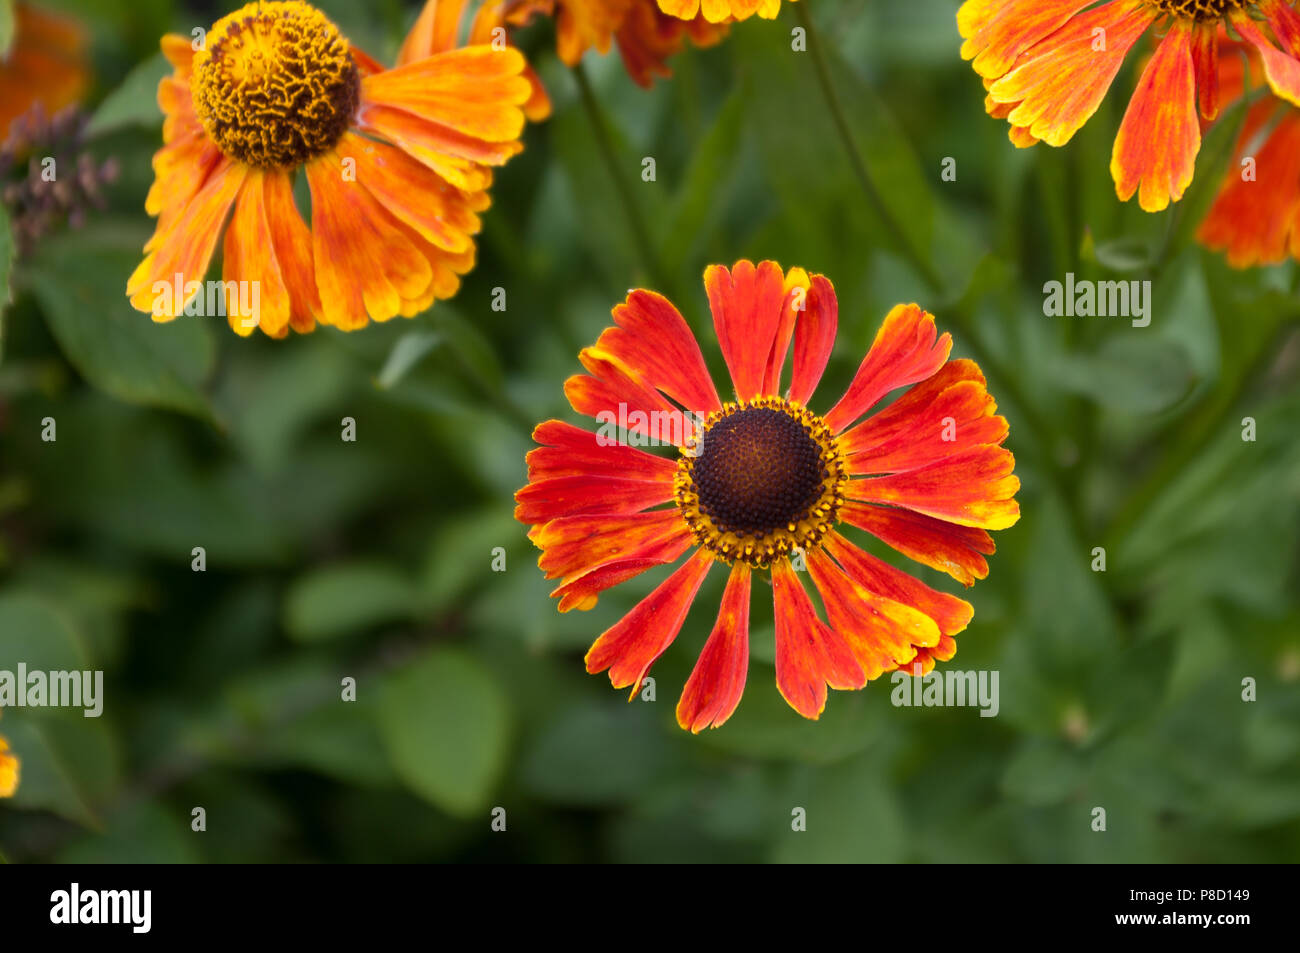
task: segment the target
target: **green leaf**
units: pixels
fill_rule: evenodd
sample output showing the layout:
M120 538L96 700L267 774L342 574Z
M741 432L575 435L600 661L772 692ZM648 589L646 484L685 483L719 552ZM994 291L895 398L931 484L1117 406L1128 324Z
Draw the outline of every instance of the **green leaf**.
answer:
M285 624L288 634L297 641L312 642L329 639L378 624L406 618L411 614L415 599L414 586L398 569L379 563L350 563L312 571L300 577L289 589L285 606Z
M3 731L13 751L21 760L20 784L11 802L17 807L48 810L81 824L97 827L102 823L100 812L119 782L119 771L111 734L102 719L83 717L79 714L39 719L11 713L4 718Z
M45 241L25 272L25 280L41 305L48 324L66 357L91 384L125 402L168 408L211 419L210 401L202 388L213 367L215 348L206 318L182 317L162 325L132 308L125 295L126 280L140 261L145 236L134 226L107 222Z
M434 649L389 678L382 690L378 715L380 731L398 775L416 793L449 813L467 818L485 808L505 765L509 738L509 701L493 675L471 656L454 649Z
M382 389L390 389L397 383L432 350L440 343L441 337L436 333L423 330L405 332L396 342L376 378L376 385Z
M89 664L87 652L80 636L68 620L53 604L38 596L21 593L0 594L0 670L13 671L21 661L29 670L52 671L84 670Z
M896 799L881 775L881 766L874 757L864 756L811 773L795 789L784 814L771 819L780 832L775 839L775 860L786 863L894 863L900 861L905 847L904 820ZM794 830L795 808L803 809L806 830Z
M163 117L157 102L157 90L160 81L172 72L172 66L161 53L157 53L132 69L120 85L104 99L87 125L86 136L92 138L129 126L142 126L153 127L161 125Z
M1060 357L1055 379L1062 388L1088 397L1104 407L1131 414L1153 414L1172 406L1188 394L1194 381L1188 355L1180 344L1148 334L1123 332L1110 335L1093 354L1072 354Z
M664 760L663 737L648 706L637 702L628 705L620 698L616 701L572 707L545 729L524 762L522 775L525 785L542 797L571 804L596 805L627 801L652 783L661 772Z

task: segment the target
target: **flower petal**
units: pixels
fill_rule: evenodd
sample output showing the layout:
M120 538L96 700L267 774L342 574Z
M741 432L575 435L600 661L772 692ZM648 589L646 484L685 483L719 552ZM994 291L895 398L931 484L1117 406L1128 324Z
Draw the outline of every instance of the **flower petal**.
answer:
M296 331L305 333L313 330L323 311L316 284L311 233L297 209L293 194L293 184L288 174L272 174L264 177L263 183L266 214L272 237L272 248L290 297L289 325Z
M991 86L988 93L996 102L1017 104L1008 117L1009 123L1054 146L1063 145L1095 113L1131 47L1157 17L1155 9L1134 0L1114 0L1074 16L1066 25L1022 54L1017 66Z
M1013 474L1014 458L1010 451L998 446L983 445L957 452L920 468L899 473L850 481L845 491L846 497L867 502L899 506L946 521L986 529L1005 529L1015 524L1019 517L1019 507L1014 498L1021 481Z
M342 158L333 151L307 164L306 169L312 200L312 245L317 284L322 304L322 322L348 331L365 325L369 319L384 321L402 312L404 300L424 294L432 279L432 271L425 257L397 226L397 222L359 181L344 181Z
M582 574L561 585L549 594L559 600L558 611L565 612L575 609L586 611L597 605L599 593L629 580L652 568L674 562L692 546L693 541L688 533L656 553L654 558L639 558L615 561Z
M967 587L977 579L987 578L988 566L983 556L995 552L995 544L986 530L962 526L902 509L846 501L840 508L839 515L844 522L870 533L906 556L949 575Z
M185 207L184 212L171 218L169 227L164 230L162 221L150 244L150 251L128 280L127 293L133 306L139 310L151 313L156 321L168 321L183 313L186 302L173 300L177 297L174 293L157 294L154 285L173 287L179 274L182 288L190 282L202 282L231 208L245 180L249 167L224 159Z
M1192 180L1201 138L1197 110L1190 27L1176 20L1146 67L1126 111L1113 147L1111 169L1119 199L1125 202L1138 191L1140 208L1149 212L1156 212L1181 199ZM1300 63L1292 62L1300 78Z
M934 620L942 635L955 635L966 627L973 616L973 607L965 601L933 589L909 574L867 553L833 531L827 536L824 544L827 550L854 581L868 591L917 609Z
M860 366L846 393L823 419L836 434L862 416L883 397L894 389L926 379L937 372L947 360L952 346L951 336L947 333L938 338L934 317L915 304L897 305L885 319L870 350Z
M752 262L741 260L729 271L723 266L712 266L705 270L705 284L719 342L732 379L736 396L741 400L749 400L762 394L765 374L786 299L782 270L775 262L763 261L756 267Z
M611 683L615 688L632 687L635 695L648 669L677 636L698 590L715 560L706 550L699 550L622 619L597 639L585 657L587 671L593 675L608 669Z
M1245 11L1232 15L1231 22L1241 36L1253 45L1260 55L1266 77L1275 94L1294 105L1300 106L1300 61L1290 54L1280 51L1270 43Z
M728 720L740 702L746 681L749 652L748 634L751 585L751 571L748 564L738 561L733 565L714 627L685 686L676 710L678 725L696 734L708 727L719 727Z
M795 328L793 374L787 397L794 402L806 405L815 391L831 355L837 332L838 306L836 294L832 282L820 275L815 275L805 297L805 310L799 315Z
M230 327L242 336L248 336L259 326L268 336L281 337L287 333L290 313L289 295L276 255L264 197L264 180L270 176L283 175L277 172L268 173L250 168L244 187L240 191L224 242L223 267L225 310ZM258 290L257 307L249 314L241 314L241 294L238 288L244 281Z
M591 373L587 375L574 375L565 382L564 391L575 411L595 418L605 426L626 426L627 430L652 441L684 446L694 440L694 422L641 380L633 370L611 353L598 347L589 347L580 352L580 361Z
M601 435L558 420L551 420L538 425L533 432L533 439L542 446L529 452L525 457L530 481L585 475L602 475L672 484L676 468L676 462L617 442Z
M579 475L531 482L516 493L515 519L528 524L542 523L562 516L635 513L673 500L673 483L627 480L607 476Z
M653 292L638 290L630 293L625 302L615 307L612 313L617 326L604 330L597 343L597 347L613 355L630 368L648 385L662 392L688 410L708 414L721 408L721 404L698 344L682 316L666 298Z
M912 607L872 593L855 583L819 548L806 554L808 569L825 606L830 627L846 642L868 679L872 680L912 659L916 653L916 646L937 644L941 637L936 623L928 616Z
M860 689L866 682L866 675L844 639L818 619L812 604L788 559L783 557L772 563L771 575L774 594L776 632L776 677L778 688L789 705L806 718L817 719L825 708L828 685L838 690Z
M614 562L635 559L657 559L685 538L690 538L690 529L675 508L616 516L603 515L562 517L534 527L527 535L543 551L537 562L548 579L561 578L567 583L592 570Z
M500 142L517 139L522 132L525 119L520 107L532 96L531 86L521 74L526 64L523 55L514 47L471 46L435 55L362 79L362 101L404 110L427 120L488 142Z
M1021 54L1062 27L1080 10L1090 5L1095 0L970 0L959 9L957 16L959 32L965 41L961 48L962 59L973 60L972 66L980 76L994 78L1001 77L1011 69Z

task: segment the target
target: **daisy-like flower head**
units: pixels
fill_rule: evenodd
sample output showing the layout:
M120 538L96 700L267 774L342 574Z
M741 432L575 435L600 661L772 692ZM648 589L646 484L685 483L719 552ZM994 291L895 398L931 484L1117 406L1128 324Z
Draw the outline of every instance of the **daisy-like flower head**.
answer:
M628 73L638 85L649 89L656 76L665 77L671 75L666 61L681 52L688 40L701 49L716 44L725 37L730 23L708 21L702 15L681 19L661 13L654 0L498 0L494 4L491 0L487 6L494 6L501 12L497 15L513 25L525 25L538 15L555 17L558 56L568 67L576 66L588 50L595 49L603 56L616 42Z
M522 54L508 47L456 46L454 30L425 31L404 45L397 66L389 71L351 44L328 18L306 2L253 2L216 22L201 43L174 34L163 38L162 49L176 71L159 84L165 144L154 159L155 179L145 207L159 222L126 289L132 305L169 321L197 297L223 228L223 293L230 326L245 336L257 326L273 337L312 330L317 322L349 330L399 315L411 317L457 292L460 276L473 267L480 212L488 207L492 169L522 150L523 107L533 97ZM294 199L294 176L302 171L311 199L311 226L306 225ZM239 287L256 286L256 297ZM439 1L429 0L425 18Z
M40 10L27 3L19 2L14 7L15 19L13 41L7 56L0 63L0 143L4 140L11 123L39 103L49 115L79 101L89 84L88 41L86 33L79 23L69 18Z
M898 305L888 315L846 393L824 414L808 407L836 338L838 306L832 285L825 277L741 260L733 269L711 266L704 277L719 343L734 386L734 400L721 401L690 329L670 301L650 291L636 290L612 312L616 323L579 356L588 373L570 378L564 389L574 410L602 421L596 433L554 419L537 426L533 437L541 446L527 454L529 484L517 493L517 519L527 524L561 611L593 608L601 592L653 568L691 556L631 612L598 638L585 658L589 673L608 671L613 686L638 688L651 665L678 635L695 594L714 564L730 567L720 613L677 707L678 722L694 732L726 722L740 701L747 673L749 597L754 574L770 573L776 609L776 685L790 705L807 718L818 718L830 688L856 689L887 671L927 672L956 653L954 638L971 620L973 607L862 550L843 533L845 525L866 531L904 555L947 573L966 586L987 575L986 555L995 551L988 530L1010 527L1019 517L1013 455L1001 446L1008 432L976 364L949 359L951 337L938 334L933 317L915 305ZM679 449L676 460L638 449L649 440L667 440ZM826 622L817 616L798 571L804 567L825 608ZM780 381L793 343L791 380L783 394ZM904 386L911 389L881 409L880 400ZM615 420L629 433L626 442L609 432Z
M12 753L8 741L4 736L0 734L0 797L12 797L17 789L20 776L20 762L17 756Z
M725 21L729 19L744 20L756 14L764 19L774 19L779 13L782 0L657 0L660 9L669 15L685 19L691 19L697 16L702 16L709 22L716 23Z
M1300 109L1273 99L1265 99L1250 106L1236 144L1235 161L1230 163L1219 191L1196 236L1200 242L1212 250L1225 252L1229 265L1239 268L1281 263L1289 256L1300 260ZM1234 51L1220 61L1220 81L1224 104L1234 101L1246 92L1247 62L1251 80L1259 76L1259 61L1253 50L1229 43L1224 49Z
M1054 146L1064 145L1096 111L1131 48L1151 29L1159 40L1156 51L1144 68L1115 140L1110 166L1119 198L1126 201L1136 193L1143 210L1158 211L1181 198L1192 180L1202 135L1197 114L1212 120L1219 112L1219 59L1226 26L1258 52L1269 84L1277 95L1300 106L1300 14L1285 0L967 0L957 13L963 57L970 60L987 87L986 109L992 116L1009 120L1011 141L1023 148L1042 141Z

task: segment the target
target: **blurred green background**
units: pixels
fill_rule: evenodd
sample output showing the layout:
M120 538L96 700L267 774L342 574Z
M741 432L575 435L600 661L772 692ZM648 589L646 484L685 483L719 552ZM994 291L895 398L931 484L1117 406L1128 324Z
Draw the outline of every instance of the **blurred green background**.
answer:
M498 175L476 266L457 298L418 318L353 332L241 341L217 318L156 325L129 308L122 290L152 224L142 210L161 127L154 99L159 35L208 25L235 5L143 0L61 3L90 23L97 75L90 151L122 163L106 212L48 238L14 270L0 365L0 668L104 669L105 713L6 709L0 728L24 761L18 797L0 804L0 851L9 861L1293 861L1300 857L1300 574L1296 562L1300 472L1300 273L1293 264L1237 273L1189 240L1226 165L1231 120L1208 135L1188 199L1159 216L1116 202L1108 171L1110 146L1135 76L1130 62L1103 107L1067 148L1017 151L982 107L982 84L958 55L954 0L807 0L848 124L902 239L872 207L833 123L811 53L790 51L799 10L739 25L721 46L676 57L673 78L646 93L629 80L616 53L584 64L609 139L604 150L574 75L557 62L549 23L517 34L556 102L553 119L526 131L527 150ZM983 368L1011 428L1024 518L997 538L989 578L963 594L977 611L949 667L1000 671L1001 710L893 708L887 679L831 697L820 723L801 720L775 691L770 598L755 587L750 681L738 712L723 728L694 737L676 728L673 707L715 616L724 576L713 573L676 643L656 665L657 703L632 702L581 666L586 647L667 573L658 571L608 593L593 612L558 614L512 506L534 422L573 419L561 386L631 286L668 293L698 331L718 380L724 380L700 278L705 265L768 257L828 275L840 294L840 340L813 409L825 410L842 392L890 305L918 300ZM1154 281L1153 321L1044 317L1042 286L1066 276ZM410 0L321 0L353 42L389 62L417 9ZM932 586L960 591L948 577L911 565ZM903 250L908 242L932 265L928 279ZM357 679L357 702L339 701L342 678ZM807 808L807 831L791 831L793 807ZM190 830L192 808L206 809L207 832ZM195 546L206 548L206 573L190 570ZM40 439L45 417L57 421L57 442ZM356 420L356 442L341 440L342 418ZM642 181L642 158L656 159L656 181ZM1241 700L1245 677L1257 680L1257 701ZM1242 441L1242 418L1256 420L1257 440ZM505 833L490 830L496 806L508 815ZM1107 831L1091 830L1096 806L1106 808ZM1106 572L1091 571L1097 546L1107 549ZM506 572L491 572L494 548L505 549Z

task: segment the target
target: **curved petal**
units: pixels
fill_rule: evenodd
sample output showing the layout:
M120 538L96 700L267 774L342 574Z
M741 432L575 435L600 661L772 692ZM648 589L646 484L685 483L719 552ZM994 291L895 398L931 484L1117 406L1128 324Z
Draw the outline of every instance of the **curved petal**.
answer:
M226 300L226 313L230 327L242 336L248 336L259 326L268 336L281 337L287 333L290 313L289 293L276 255L264 194L264 183L267 178L285 174L252 169L239 195L225 236L223 262L224 293ZM241 300L250 297L238 290L245 281L257 289L257 307L247 315L241 312Z
M1066 25L1023 53L1014 69L991 85L989 94L995 102L1017 104L1007 118L1013 126L1026 128L1031 135L1056 147L1064 144L1095 113L1132 46L1157 17L1157 10L1136 0L1114 0L1074 16Z
M867 677L845 640L818 619L812 604L788 559L783 557L772 563L771 575L774 594L776 633L776 679L779 690L789 705L806 718L817 719L825 708L828 685L838 690L851 690L863 687Z
M312 256L312 235L297 209L293 195L293 184L288 174L272 174L264 177L263 182L266 213L272 240L271 246L290 297L289 325L296 331L305 333L313 330L322 312L321 304L316 284L314 262Z
M715 560L706 550L699 550L621 620L601 635L592 646L585 658L587 671L593 675L608 669L611 683L615 688L632 687L634 696L652 664L677 636L698 590Z
M543 551L537 562L548 579L560 578L567 583L597 568L616 562L637 559L661 559L663 554L691 536L689 528L675 508L616 516L603 515L562 517L534 527L527 535Z
M977 446L1000 443L1007 437L1009 429L1006 419L994 414L996 404L983 385L974 381L961 381L944 389L923 403L911 404L908 413L897 418L902 425L895 434L862 450L850 452L848 461L850 475L894 473L917 469L938 462L951 455ZM863 433L863 441L874 438L879 432ZM913 389L921 390L924 384Z
M1140 206L1144 211L1156 212L1181 199L1192 180L1201 138L1196 103L1195 77L1192 55L1192 28L1176 20L1146 67L1126 111L1113 147L1111 170L1119 200L1126 201L1138 192ZM1298 77L1300 73L1300 63L1295 63Z
M454 49L457 44L457 35L467 0L428 0L403 42L396 60L396 65L401 66L432 55Z
M708 414L721 408L721 404L698 344L682 316L666 298L653 292L638 290L630 293L625 302L615 307L612 313L617 326L603 331L596 346L613 355L630 368L648 385L660 391L688 410Z
M579 354L580 361L590 371L590 375L574 375L565 382L564 391L575 411L596 418L603 426L626 427L627 431L659 444L687 445L694 439L695 423L654 390L646 386L636 374L613 354L598 347L587 347Z
M165 230L162 221L150 244L150 251L127 281L127 293L134 308L152 314L156 321L171 320L183 312L187 301L178 301L174 290L178 281L182 289L191 282L202 282L231 208L245 181L248 167L224 158L180 214L173 216Z
M915 608L872 593L855 583L822 550L813 550L806 555L809 573L822 599L831 628L844 639L869 681L909 661L916 655L916 645L936 645L942 637L934 620Z
M862 416L883 397L894 389L926 379L936 373L946 362L952 348L952 339L948 333L938 336L933 316L914 304L896 306L885 319L869 351L845 394L823 419L836 434Z
M969 588L976 579L986 578L989 566L983 556L994 553L995 545L991 536L983 529L962 526L902 509L846 501L840 508L839 515L844 522L870 533L906 556L949 575Z
M719 342L738 398L746 401L761 395L769 359L780 323L786 295L782 270L775 262L765 261L756 266L752 262L741 260L730 271L723 266L712 266L705 270L705 284Z
M860 586L869 591L917 609L934 620L942 635L954 635L966 628L973 616L973 607L965 601L933 589L909 574L867 553L833 531L826 538L825 547L850 577Z
M531 482L515 494L516 506L515 517L518 521L531 524L542 523L562 516L635 513L672 501L674 492L672 483L629 480L606 476L569 476Z
M678 725L696 734L708 727L720 727L733 714L741 699L746 681L749 652L748 634L751 585L751 570L747 563L738 561L733 565L714 627L685 686L676 710Z
M558 420L550 420L538 425L533 432L533 440L543 445L531 451L525 457L530 482L569 476L602 475L672 484L676 468L676 462L620 443L607 437Z
M673 563L692 546L692 540L688 534L675 539L671 545L664 546L651 557L644 557L611 562L571 579L553 590L550 595L559 600L558 611L565 612L575 609L582 611L591 610L597 603L600 592L629 580L652 568Z
M990 78L1001 77L1009 71L1023 53L1061 28L1079 11L1092 4L1096 0L969 0L959 10L957 16L959 32L965 41L960 50L963 59L973 60L972 66L979 75Z
M1274 93L1294 105L1300 106L1300 61L1290 54L1277 50L1245 11L1232 15L1231 22L1241 36L1256 48L1263 63L1265 75Z
M823 276L817 275L812 278L805 300L805 309L799 316L795 326L793 372L788 398L797 403L806 405L813 395L831 355L837 333L838 315L837 297L832 283Z
M986 529L1005 529L1015 524L1019 517L1019 507L1014 498L1021 481L1013 474L1014 456L1003 447L984 445L951 454L934 463L912 470L889 475L851 480L844 493L847 497L865 502L898 506L953 523Z

